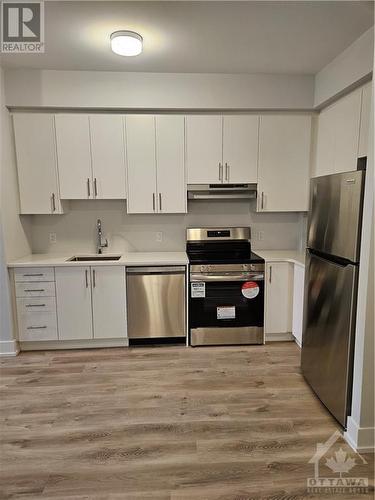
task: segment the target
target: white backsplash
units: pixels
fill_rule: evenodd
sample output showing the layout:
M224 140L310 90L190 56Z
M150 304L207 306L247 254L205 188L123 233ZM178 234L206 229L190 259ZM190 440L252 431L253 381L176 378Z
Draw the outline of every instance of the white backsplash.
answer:
M143 251L183 251L185 247L185 231L187 227L198 226L252 226L252 247L266 249L302 249L305 243L300 240L304 238L305 217L298 213L255 213L255 201L227 201L223 202L211 201L198 201L188 202L189 214L157 215L127 215L124 201L84 201L70 201L70 211L64 215L32 215L32 253L56 253L95 252L96 232L96 219L101 218L103 235L108 238L109 246L106 252ZM50 243L50 233L56 233L56 243ZM159 233L161 233L162 241L157 241ZM256 239L260 232L263 240Z

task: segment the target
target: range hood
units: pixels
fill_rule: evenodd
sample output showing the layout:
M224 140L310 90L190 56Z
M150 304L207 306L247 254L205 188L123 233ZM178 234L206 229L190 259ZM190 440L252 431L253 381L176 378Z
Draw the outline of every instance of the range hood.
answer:
M256 198L256 192L257 184L190 184L188 187L188 200L214 200L237 199L252 199Z

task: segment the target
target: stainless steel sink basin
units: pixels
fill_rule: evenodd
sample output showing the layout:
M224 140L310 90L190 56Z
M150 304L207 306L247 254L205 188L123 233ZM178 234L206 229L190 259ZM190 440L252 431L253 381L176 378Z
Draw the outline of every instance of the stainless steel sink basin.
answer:
M114 255L116 256L110 255L92 255L90 256L74 256L68 259L67 258L67 262L87 262L106 261L118 261L121 257L121 255Z

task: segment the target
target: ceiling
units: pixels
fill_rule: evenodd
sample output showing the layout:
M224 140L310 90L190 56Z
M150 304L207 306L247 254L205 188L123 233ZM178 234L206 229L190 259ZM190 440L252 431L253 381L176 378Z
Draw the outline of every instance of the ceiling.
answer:
M371 26L374 18L373 2L352 1L279 1L201 2L167 1L163 2L91 1L45 1L45 12L46 52L42 54L22 54L2 55L1 64L6 67L17 67L47 69L160 72L248 73L315 74ZM123 29L138 31L144 37L144 53L133 58L124 58L111 52L109 42L111 32Z

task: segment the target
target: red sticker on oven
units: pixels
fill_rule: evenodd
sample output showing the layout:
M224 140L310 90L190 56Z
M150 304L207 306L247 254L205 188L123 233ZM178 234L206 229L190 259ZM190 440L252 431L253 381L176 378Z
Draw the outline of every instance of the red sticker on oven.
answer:
M252 299L256 297L259 293L259 287L257 283L252 281L248 281L250 282L245 282L242 286L242 293L244 297L248 299Z

